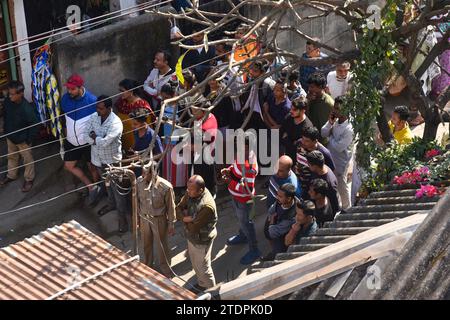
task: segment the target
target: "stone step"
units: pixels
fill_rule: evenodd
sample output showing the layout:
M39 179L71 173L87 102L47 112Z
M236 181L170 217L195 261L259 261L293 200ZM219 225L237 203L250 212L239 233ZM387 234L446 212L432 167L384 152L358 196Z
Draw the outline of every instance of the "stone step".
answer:
M279 260L275 260L273 261L265 261L262 266L262 268L269 268L280 264L285 262L287 261Z
M321 243L326 244L324 243L329 243L329 244L338 242L346 239L351 236L349 235L340 235L336 236L320 236L302 237L300 240L299 244L317 244Z
M297 258L305 255L311 252L287 252L285 253L280 253L276 255L275 260L281 260L284 262L286 261L284 260L289 260Z
M288 248L287 252L305 252L318 250L326 247L330 245L330 243L322 243L318 244L308 244L292 245Z
M350 220L340 221L326 222L323 227L336 228L342 228L363 227L368 227L372 228L378 226L395 221L396 219L376 219L372 220Z
M419 189L421 184L412 184L400 185L395 185L394 184L386 186L384 191L404 190L411 189ZM450 186L450 180L443 180L441 181L437 181L429 183L427 182L422 184L429 184L437 186Z
M365 199L360 201L359 206L374 205L378 205L399 204L409 204L422 203L437 202L439 198L439 196L430 198L429 197L425 197L418 199L414 196L401 196L399 197L392 197L378 198L370 199L372 198Z
M413 196L417 193L417 188L413 188L413 189L400 190L382 191L377 192L373 192L369 194L368 198L372 199L377 198L395 197L408 196Z
M318 230L315 234L315 236L336 236L349 235L347 236L355 235L368 230L372 228L370 227L351 227L349 228L324 228L318 229Z
M347 212L347 214L352 213L362 213L373 212L396 211L410 211L425 210L429 210L433 208L436 202L431 202L427 203L421 203L399 204L393 204L373 205L359 206L351 207Z
M384 219L403 218L416 214L427 214L431 211L427 210L419 210L415 211L391 211L381 212L359 213L341 214L336 216L334 221L362 220Z

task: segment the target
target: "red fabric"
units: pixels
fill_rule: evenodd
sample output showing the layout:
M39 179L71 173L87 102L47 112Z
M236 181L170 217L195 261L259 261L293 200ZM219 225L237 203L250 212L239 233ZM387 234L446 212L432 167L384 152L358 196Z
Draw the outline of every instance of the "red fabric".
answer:
M149 110L154 119L154 115L152 110L148 102L142 99L139 99L133 103L129 104L125 99L120 98L116 103L116 106L119 112L124 114L128 114L137 109L143 108Z
M212 141L214 141L217 134L218 125L217 121L215 117L211 112L208 117L202 124L202 131L204 132L208 131L210 132L212 137Z
M236 160L232 166L229 167L229 168L233 177L238 179L231 179L231 180L228 186L228 190L236 201L243 203L245 203L252 199L252 195L254 195L255 189L255 180L258 171L258 167L256 163L251 165L247 159L245 162L245 179L246 183L244 185L243 173L244 175L244 164L238 164Z
M216 139L218 127L218 125L217 121L215 117L211 112L208 117L202 124L202 131L204 132L208 131L209 134L207 138L206 136L204 141L209 144L213 144L211 149L213 154L212 154L214 157L214 153L215 147L213 143L214 143ZM212 139L210 141L205 139Z

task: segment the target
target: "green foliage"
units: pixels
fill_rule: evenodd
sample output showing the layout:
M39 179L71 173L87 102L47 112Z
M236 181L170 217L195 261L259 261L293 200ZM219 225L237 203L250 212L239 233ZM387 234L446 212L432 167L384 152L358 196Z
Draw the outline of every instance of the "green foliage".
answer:
M347 101L344 107L344 111L349 115L352 123L355 134L359 142L359 146L356 159L361 167L367 169L370 165L370 155L376 151L376 146L374 140L373 124L380 112L381 106L380 90L398 62L399 53L396 44L393 40L391 35L395 25L396 10L401 1L397 0L388 0L381 14L382 20L380 30L372 29L367 28L365 17L351 27L357 31L357 45L361 52L361 55L353 69L353 84Z

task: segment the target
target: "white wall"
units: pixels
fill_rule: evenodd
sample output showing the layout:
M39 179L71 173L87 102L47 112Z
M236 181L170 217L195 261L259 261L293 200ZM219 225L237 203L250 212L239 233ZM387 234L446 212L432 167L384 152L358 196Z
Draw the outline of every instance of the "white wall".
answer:
M31 58L29 53L30 49L27 41L23 41L19 43L18 52L20 56L20 62L19 73L25 87L25 98L31 101L32 92L31 91L31 83L32 67ZM26 20L25 16L25 12L23 0L14 0L14 9L13 16L14 16L16 32L15 37L16 40L26 39L28 37Z

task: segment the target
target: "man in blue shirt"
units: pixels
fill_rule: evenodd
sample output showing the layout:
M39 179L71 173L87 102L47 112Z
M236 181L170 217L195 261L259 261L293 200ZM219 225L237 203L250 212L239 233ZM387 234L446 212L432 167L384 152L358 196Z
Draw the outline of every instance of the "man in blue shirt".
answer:
M97 97L88 91L84 86L84 79L80 76L75 74L70 77L65 85L67 91L62 98L61 102L61 106L65 116L65 127L64 154L64 168L83 182L87 186L89 193L88 206L94 205L100 188L97 185L92 187L92 182L86 175L81 168L77 167L77 162L83 158L87 161L88 167L94 181L93 182L99 181L99 176L95 167L91 162L91 148L88 142L88 137L85 132L88 121L91 115L96 112L96 107Z
M317 66L306 66L302 65L299 70L300 76L300 82L303 89L307 92L309 87L308 80L310 75L316 72L320 72L326 77L328 73L332 70L333 66L331 65L324 65L319 67ZM312 41L307 40L306 45L306 52L302 54L302 58L308 59L312 59L325 58L329 56L321 52L320 48L314 42L320 42L320 38L313 38Z
M288 156L284 155L278 160L277 169L277 173L272 176L269 181L269 186L266 203L269 209L276 201L278 191L281 185L288 183L291 184L295 187L296 191L296 197L300 198L302 193L301 187L295 174L292 170L293 164L293 160Z
M268 128L275 129L280 129L281 125L290 112L291 105L291 101L287 98L287 87L286 83L282 80L277 80L272 92L268 97L267 101L263 104L263 113L264 121Z
M308 200L302 201L296 200L296 211L295 222L285 237L285 244L287 247L293 244L298 244L301 238L305 237L309 237L315 234L318 230L318 226L315 217L316 210L315 206L313 202Z

